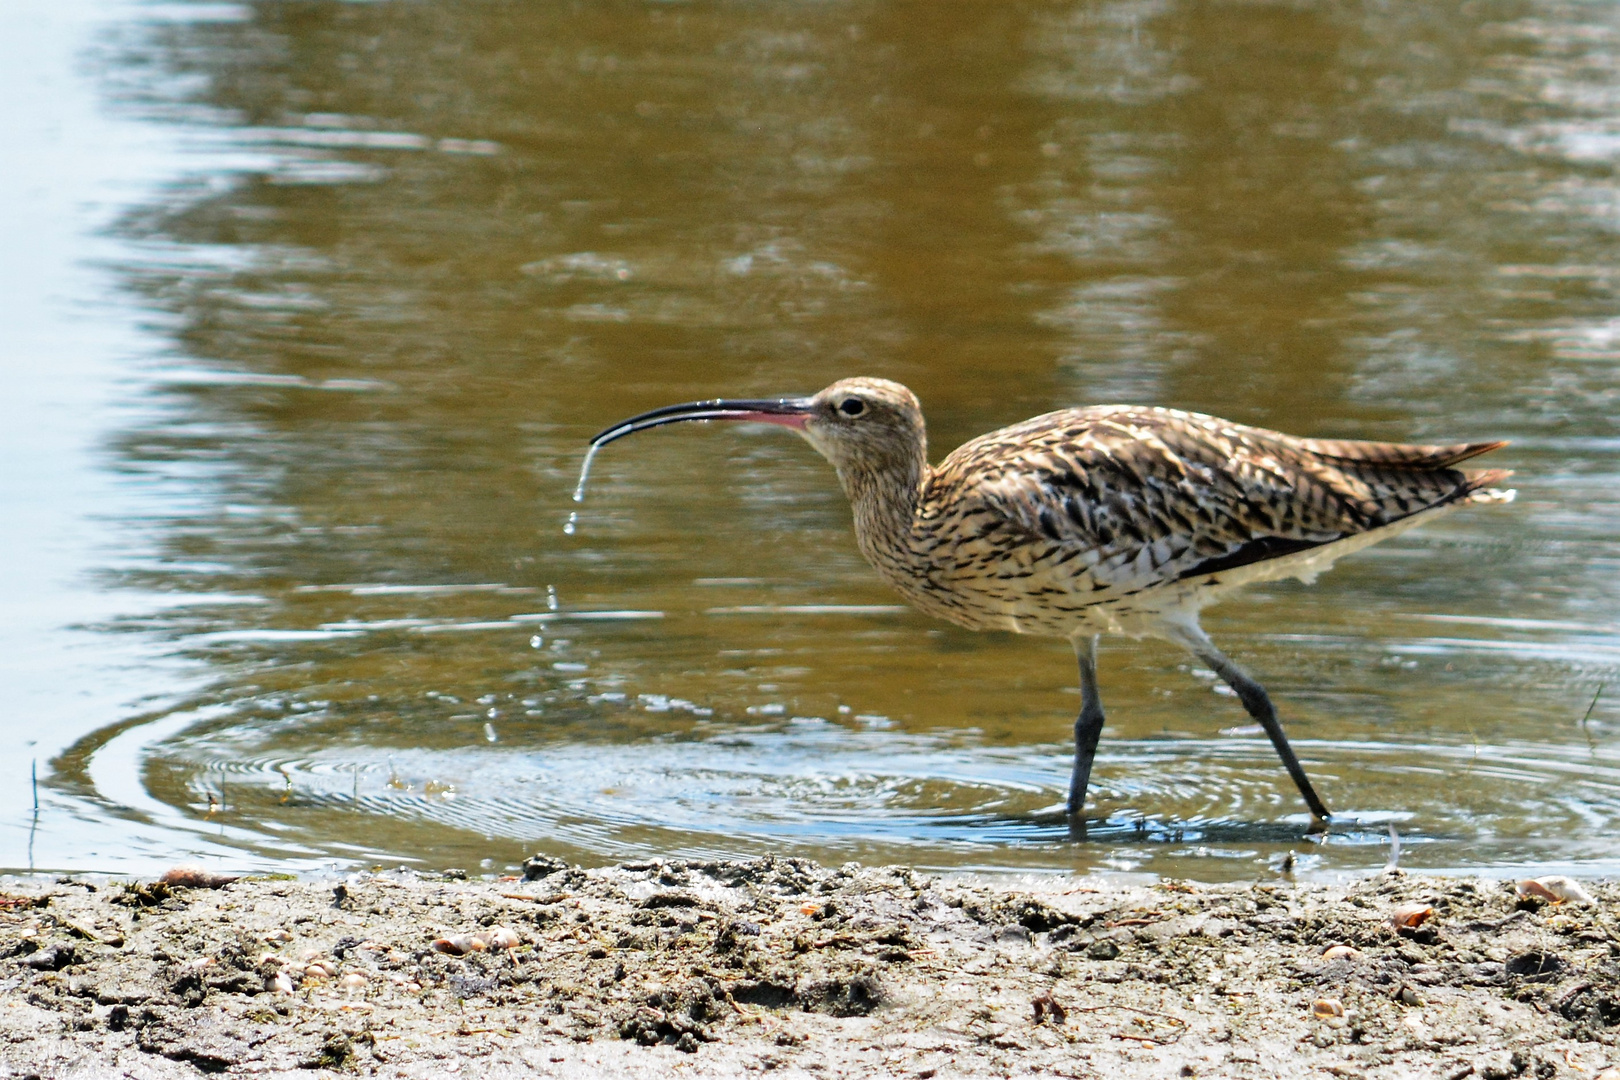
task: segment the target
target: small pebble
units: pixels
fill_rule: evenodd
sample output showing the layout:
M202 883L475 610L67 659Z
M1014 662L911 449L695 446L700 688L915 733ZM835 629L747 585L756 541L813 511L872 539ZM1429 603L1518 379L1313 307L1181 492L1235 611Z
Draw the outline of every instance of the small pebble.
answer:
M1313 1015L1319 1019L1324 1019L1342 1017L1346 1014L1344 1007L1338 999L1332 998L1320 998L1313 1002L1312 1009Z
M173 887L218 889L238 880L240 875L227 875L210 872L199 866L185 865L171 868L159 879L161 883Z
M1322 958L1326 960L1349 959L1357 959L1363 955L1360 950L1345 944L1336 944L1323 951Z

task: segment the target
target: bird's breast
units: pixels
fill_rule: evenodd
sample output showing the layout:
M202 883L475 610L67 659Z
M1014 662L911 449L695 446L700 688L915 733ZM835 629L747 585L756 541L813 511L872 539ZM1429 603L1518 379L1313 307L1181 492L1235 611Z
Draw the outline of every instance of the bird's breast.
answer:
M919 513L904 532L857 528L861 552L882 578L920 611L970 629L1068 636L1081 624L1093 621L1102 613L1093 610L1102 599L1091 580L1095 559L1051 545L1033 544L985 516Z

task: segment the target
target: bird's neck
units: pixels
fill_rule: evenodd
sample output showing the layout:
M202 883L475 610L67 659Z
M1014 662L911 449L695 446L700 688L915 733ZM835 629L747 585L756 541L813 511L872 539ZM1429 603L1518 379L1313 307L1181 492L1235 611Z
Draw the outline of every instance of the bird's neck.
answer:
M883 468L851 468L839 470L839 478L852 508L858 546L871 564L887 577L901 570L910 551L914 523L924 488L931 470L920 451L915 457Z

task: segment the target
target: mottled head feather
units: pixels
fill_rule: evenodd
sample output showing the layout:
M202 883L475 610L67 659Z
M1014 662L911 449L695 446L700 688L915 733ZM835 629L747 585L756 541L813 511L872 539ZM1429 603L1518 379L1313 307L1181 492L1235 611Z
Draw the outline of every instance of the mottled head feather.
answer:
M803 430L807 440L836 467L848 486L849 480L898 473L908 485L918 482L926 456L925 424L920 402L908 388L894 381L869 377L841 379L812 397L814 408Z

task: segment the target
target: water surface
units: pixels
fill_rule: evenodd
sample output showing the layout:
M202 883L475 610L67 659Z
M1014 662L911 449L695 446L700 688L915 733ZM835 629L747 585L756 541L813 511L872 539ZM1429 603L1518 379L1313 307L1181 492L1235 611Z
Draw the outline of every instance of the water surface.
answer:
M96 648L139 655L142 680L68 725L6 735L15 762L40 757L46 805L30 853L8 832L8 863L129 869L195 853L231 865L399 864L503 870L537 849L591 864L644 856L775 852L943 867L1142 871L1210 879L1270 874L1291 851L1301 873L1382 867L1394 825L1409 868L1620 870L1620 685L1591 703L1620 663L1617 482L1620 11L1608 5L1492 1L1463 7L1135 2L438 4L306 2L112 9L81 45L76 75L106 117L160 145L163 170L61 241L93 274L72 324L120 326L92 378L114 402L79 439L83 536L57 589L95 602L52 621ZM925 402L935 458L972 435L1057 407L1119 400L1195 409L1305 435L1408 440L1513 439L1491 462L1517 469L1518 503L1463 512L1346 561L1315 585L1269 584L1207 613L1211 635L1267 684L1336 824L1317 838L1265 739L1207 673L1164 644L1105 640L1100 665L1109 719L1093 779L1094 823L1081 844L1061 824L1076 681L1067 643L960 631L903 608L860 560L832 472L800 441L777 429L693 424L644 433L603 451L583 504L571 498L589 435L630 413L686 399L807 393L852 373L904 380ZM64 643L28 665L61 693L95 682ZM130 150L111 145L101 168L136 170Z

